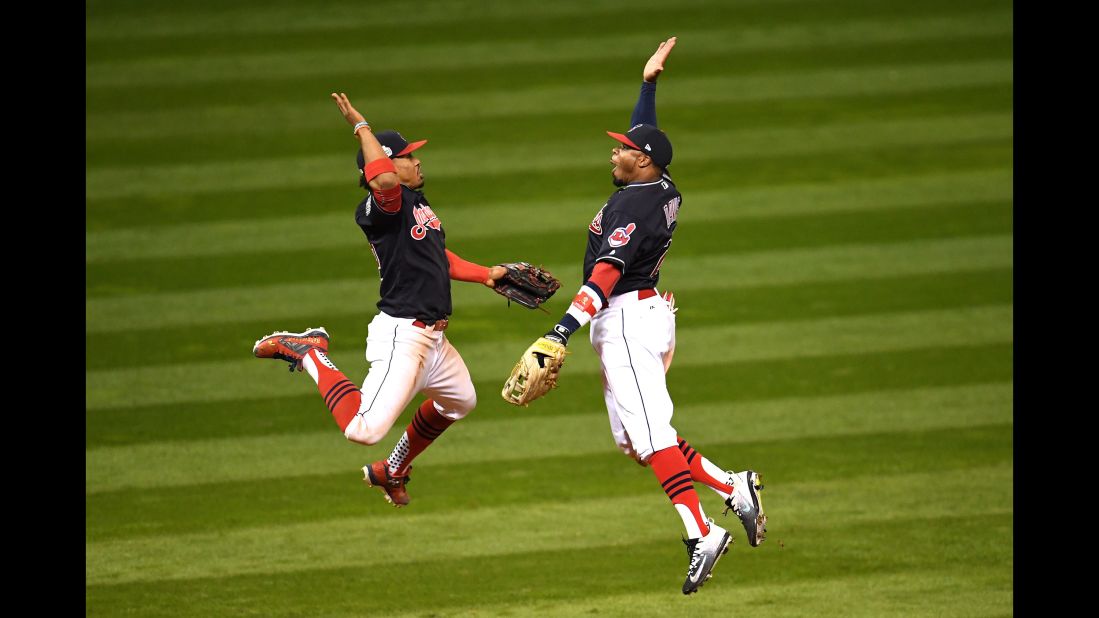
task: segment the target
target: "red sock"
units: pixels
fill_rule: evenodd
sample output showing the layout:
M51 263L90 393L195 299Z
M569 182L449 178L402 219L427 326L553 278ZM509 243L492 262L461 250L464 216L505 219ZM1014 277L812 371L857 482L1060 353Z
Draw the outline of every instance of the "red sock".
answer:
M651 467L671 501L676 505L682 505L688 508L703 536L709 532L709 526L702 517L699 499L691 481L691 474L690 469L681 451L676 447L669 447L653 454L650 460Z
M361 392L358 386L352 382L332 364L325 354L315 349L311 349L307 354L313 362L317 370L317 381L319 390L341 431L346 429L348 425L358 412L361 401Z
M692 480L699 482L718 490L727 493L734 493L734 487L710 475L705 469L702 462L703 457L696 451L681 437L677 436L680 451L682 452L690 468L691 476Z
M434 442L454 421L445 417L436 410L433 399L427 399L417 410L411 422L407 427L402 437L387 460L390 473L395 476L402 476L406 475L412 460Z

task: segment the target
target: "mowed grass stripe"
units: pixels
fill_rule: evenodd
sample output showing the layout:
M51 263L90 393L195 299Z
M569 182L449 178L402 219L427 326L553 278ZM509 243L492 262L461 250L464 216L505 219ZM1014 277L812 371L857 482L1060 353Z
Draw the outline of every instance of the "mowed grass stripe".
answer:
M1012 113L994 113L847 123L790 129L780 128L676 132L676 165L686 166L694 162L735 161L739 160L941 144L945 145L1004 139L1013 136ZM86 196L91 201L149 194L207 192L260 188L338 184L346 182L349 157L345 153L269 159L252 159L171 165L92 168L86 173ZM487 174L521 174L525 172L576 168L578 152L598 152L600 145L607 149L606 136L592 135L585 140L539 144L537 154L528 152L529 147L483 149L476 155L479 172ZM433 148L429 173L433 179L469 175L470 148Z
M346 74L362 70L365 56L381 67L394 61L423 70L451 69L488 71L501 66L587 61L592 63L635 58L638 49L647 49L653 45L653 34L632 32L626 28L612 33L602 32L597 40L581 32L587 19L581 22L570 21L569 36L536 37L514 40L511 35L492 40L491 34L473 42L435 43L429 38L413 43L380 46L360 41L357 47L337 38L313 38L307 47L284 49L274 52L228 52L216 55L178 54L122 60L97 61L95 56L88 56L86 88L123 88L133 85L206 85L237 81L243 75L251 79L281 79ZM780 50L891 43L925 40L949 40L1012 33L1012 12L1003 10L918 17L884 17L824 22L781 23L759 26L727 26L714 23L704 30L669 27L684 41L684 57L696 50L711 54L750 54Z
M683 215L689 223L713 223L804 214L867 212L924 206L1011 200L1013 196L1013 172L1004 168L861 180L839 183L811 183L739 190L722 189L692 192L685 200ZM138 259L226 255L237 253L274 253L292 246L296 251L347 246L361 248L365 241L348 208L335 213L260 220L245 220L112 229L86 233L86 262L90 264ZM525 202L522 209L533 212L554 211L554 218L517 218L514 202L485 204L475 209L451 208L445 210L444 228L459 241L498 237L499 231L483 224L487 221L509 221L508 230L514 234L571 230L592 214L594 201L588 199ZM264 244L257 244L256 238L264 238Z
M846 354L857 354L952 346L976 346L1013 341L1013 310L1011 305L972 308L728 326L706 326L677 329L676 368L712 364L717 360L728 363ZM240 360L86 371L86 408L90 410L167 403L225 401L253 398L258 385L272 380L276 364L247 358ZM478 367L478 372L506 376L514 362L513 355L501 354L501 350L522 351L529 343L528 338L502 337L495 341L463 344L461 354L468 366ZM599 372L598 358L584 346L569 357L570 375ZM282 380L263 388L271 395L297 393L301 385ZM338 365L356 366L352 361L360 352L340 351L330 355ZM196 388L196 385L219 385L215 388ZM722 350L719 359L714 358L715 349Z
M833 396L894 389L960 386L1013 380L1013 344L1007 343L982 346L931 348L867 354L834 355L692 367L688 373L673 373L668 388L677 406L703 404L727 405L778 398ZM117 446L169 441L180 442L213 438L246 437L331 430L333 420L314 388L303 387L294 395L270 395L259 389L253 398L210 402L193 402L86 410L86 446ZM597 378L566 379L549 402L539 407L539 417L603 414L605 406ZM501 387L500 376L484 374L473 368L475 389L481 397L476 416L477 420L511 419L516 409L495 398ZM358 383L366 373L366 364L362 361L341 368ZM407 406L398 426L406 424L420 401L416 399Z
M715 571L715 580L687 602L674 598L671 581L653 580L640 589L623 593L604 579L597 590L581 592L574 586L575 594L541 594L521 600L502 600L491 604L492 612L509 616L552 616L569 617L598 614L615 616L658 615L672 608L694 616L719 616L728 614L730 607L752 607L753 612L771 617L799 618L805 616L848 618L878 618L891 615L926 616L974 615L1009 616L1015 612L1013 579L1009 564L988 569L986 564L996 564L1002 552L993 551L970 557L975 564L983 558L990 560L977 569L952 562L927 569L897 567L889 572L862 571L864 562L855 574L848 568L839 573L822 561L822 576L818 578L781 582L781 592L776 592L776 581L755 571L722 563ZM446 607L433 607L387 614L396 617L422 617L426 611L438 618L477 615L483 606L482 601L463 598ZM1001 517L969 522L967 528L1007 521L1007 531L995 530L994 538L1010 545L1010 519ZM938 542L928 533L928 541L934 545ZM519 574L512 571L510 579L519 579ZM739 560L744 553L735 553L733 560ZM241 600L236 600L242 609L248 606ZM349 607L347 615L355 615L355 609ZM902 550L893 556L908 553ZM627 549L622 555L632 555Z
M86 541L95 541L212 531L373 515L387 510L376 491L362 487L358 467L335 473L162 487L145 487L86 495ZM786 431L770 439L732 442L709 441L706 429L684 433L693 446L721 468L753 468L774 484L887 474L946 471L1011 462L1013 425L1009 422L973 426L926 429L907 427L872 433L853 433L841 424L852 419L841 416L836 428L847 434L786 437ZM608 442L605 449L597 453L526 458L487 465L480 461L437 463L427 459L416 464L413 493L416 514L448 511L457 515L466 510L499 504L540 504L650 494L654 488L651 474L639 470ZM600 482L574 483L576 470L584 470L584 476ZM568 441L561 432L542 435L541 440ZM555 431L576 429L568 424ZM138 510L144 515L138 520L132 516Z
M298 3L259 2L239 0L229 5L221 2L192 3L172 11L160 6L143 12L147 5L98 3L97 10L87 18L86 37L89 42L120 43L128 39L167 39L201 35L228 34L245 37L261 33L284 34L306 31L360 30L395 25L402 27L460 23L467 18L472 26L494 20L513 25L515 20L541 20L605 14L620 15L620 5L611 0L562 0L552 3L525 0L493 5L489 14L455 12L453 5L446 2L423 3L415 12L380 10L363 15L360 3L332 0L311 4L324 9L303 11ZM816 0L687 0L681 4L686 8L719 8L784 5L804 8L829 4ZM661 8L667 4L652 0L638 0L634 6L639 10Z
M687 308L678 316L681 328L702 324L740 324L781 320L805 319L1009 304L1013 302L1013 268L911 275L799 284L710 289L673 287L679 306ZM200 338L190 326L86 334L85 370L131 367L139 357L143 366L235 359L251 347L257 337L270 331L274 325L264 319L203 325ZM459 346L474 340L492 340L503 336L536 333L547 328L545 314L513 307L502 317L494 310L471 314L459 308L458 316L448 330L448 337ZM371 314L348 316L300 316L295 324L322 324L338 336L336 347L359 342L364 337Z
M1009 235L1000 235L875 244L860 244L817 248L674 257L662 268L660 289L732 289L763 285L783 285L943 272L961 272L1013 266L1013 238ZM86 333L99 333L230 322L295 320L302 316L372 316L378 295L376 268L363 267L371 275L353 279L204 290L181 293L137 294L121 298L86 298ZM453 302L459 315L475 308L499 306L499 297L477 285L452 285ZM566 288L581 285L577 262L549 263L544 265L559 276Z
M673 110L706 103L791 100L825 97L911 93L985 85L1010 84L1013 80L1013 62L1009 60L984 60L852 68L836 68L729 77L715 76L668 80L660 93L660 109ZM483 122L500 117L529 116L531 125L539 123L544 116L587 111L613 111L624 117L636 94L637 84L630 81L617 83L503 88L454 94L429 94L371 97L371 112L391 126L414 126L417 121L461 120ZM334 130L333 108L327 92L318 92L315 103L267 104L263 114L256 114L254 106L216 105L169 111L101 112L86 114L86 140L92 148L97 137L171 137L186 135L255 136L275 125L287 130Z
M956 386L883 390L850 395L793 397L743 402L721 401L706 404L677 406L674 425L702 447L706 443L748 444L769 439L882 432L903 426L914 431L953 427L959 428L1011 422L1014 396L1010 382ZM86 493L91 494L139 488L160 488L263 479L277 479L323 474L351 474L367 462L386 456L402 425L398 424L391 439L373 448L349 443L330 419L321 419L324 431L255 437L239 436L182 442L156 442L115 447L99 447L86 449ZM478 416L448 429L446 448L431 449L422 456L423 465L520 461L532 458L598 454L614 448L599 391L589 380L594 402L583 415L547 417L509 409L510 416L486 420ZM317 403L314 409L300 414L324 417L323 405ZM532 436L558 436L562 439L532 439Z
M584 614L606 613L609 606L622 607L621 615L667 615L669 607L694 613L696 598L685 598L679 593L684 571L682 548L665 537L655 541L512 554L507 556L463 557L432 561L399 563L384 568L391 585L363 595L363 570L334 567L289 572L95 586L86 587L89 606L136 608L158 615L236 615L260 612L267 616L315 615L322 606L326 616L392 615L395 607L420 615L477 615L522 604L513 615L547 615L540 607L560 603L586 604ZM792 616L971 615L1007 615L1012 610L1012 514L988 514L954 518L906 519L864 524L860 527L804 528L816 538L774 549L771 544L753 550L740 543L699 598L711 599L706 606L720 607L713 615L724 615L750 597L741 592L740 580L757 583L748 593L760 603L752 607L780 608ZM634 594L650 606L626 603L621 596ZM442 593L409 595L408 590L437 591L442 581L447 583ZM577 616L565 606L563 616Z
M534 510L523 504L465 510L459 518L449 514L405 514L376 517L365 523L363 517L342 518L313 523L267 526L218 532L86 543L86 585L95 585L232 576L254 573L272 574L333 567L382 569L397 563L420 563L451 558L500 557L532 552L666 540L673 542L680 525L656 489L650 495L618 498L610 505L603 499L544 505ZM791 539L791 545L811 542L809 535L838 526L870 525L891 521L919 527L936 518L1012 514L1012 465L1008 464L957 471L856 477L780 485L768 497L775 528L770 534ZM503 528L499 521L524 521L521 528ZM741 539L744 530L730 529ZM617 515L606 517L609 505Z

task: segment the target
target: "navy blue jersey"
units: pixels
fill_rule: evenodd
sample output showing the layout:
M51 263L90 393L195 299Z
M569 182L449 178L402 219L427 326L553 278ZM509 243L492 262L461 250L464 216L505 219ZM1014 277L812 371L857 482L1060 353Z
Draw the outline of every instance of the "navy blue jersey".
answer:
M372 192L358 205L355 215L356 221L367 237L379 268L381 297L377 305L380 310L395 317L420 319L428 323L447 318L452 312L449 271L449 264L445 251L445 234L440 222L423 194L402 185L402 201L400 210L392 214L379 209Z
M631 184L621 188L611 196L590 224L584 264L584 280L589 279L597 262L608 262L622 269L622 276L613 289L614 294L655 287L659 279L659 271L671 243L682 198L671 179L666 175L656 181Z

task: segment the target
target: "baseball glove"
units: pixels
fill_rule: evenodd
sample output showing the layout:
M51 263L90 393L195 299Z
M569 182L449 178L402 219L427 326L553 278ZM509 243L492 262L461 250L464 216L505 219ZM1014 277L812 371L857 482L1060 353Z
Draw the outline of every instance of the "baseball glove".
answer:
M551 389L556 387L558 374L568 352L565 345L542 336L537 340L524 352L507 379L501 394L504 400L514 405L525 406L544 395Z
M560 287L560 283L549 271L526 262L498 264L506 269L506 274L495 282L493 289L498 293L508 298L509 302L514 301L528 308L535 309L548 300Z

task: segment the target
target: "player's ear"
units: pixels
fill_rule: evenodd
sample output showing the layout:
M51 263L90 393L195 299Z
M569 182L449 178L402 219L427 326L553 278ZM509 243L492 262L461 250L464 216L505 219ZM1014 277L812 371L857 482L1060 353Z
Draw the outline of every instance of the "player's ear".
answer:
M637 161L637 167L644 168L650 166L653 162L652 158L648 154L643 151L638 151L641 155Z

